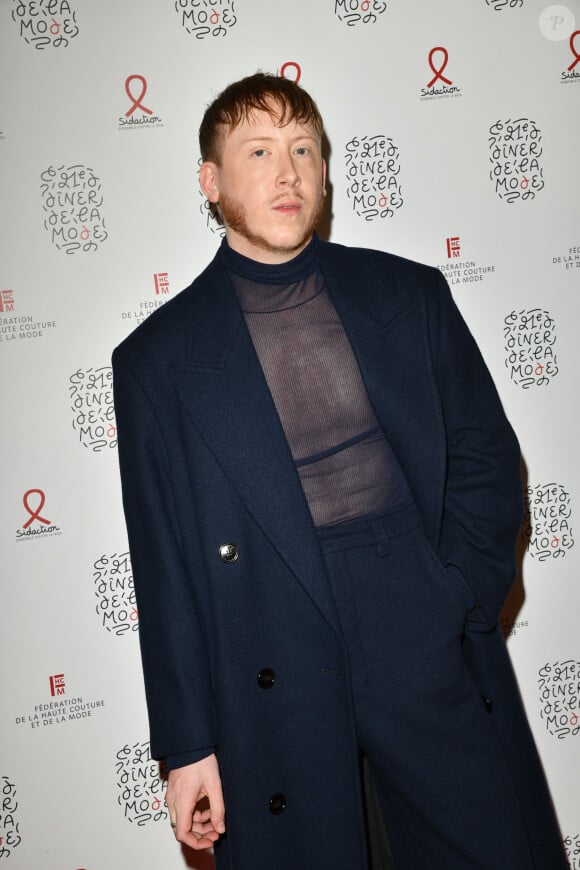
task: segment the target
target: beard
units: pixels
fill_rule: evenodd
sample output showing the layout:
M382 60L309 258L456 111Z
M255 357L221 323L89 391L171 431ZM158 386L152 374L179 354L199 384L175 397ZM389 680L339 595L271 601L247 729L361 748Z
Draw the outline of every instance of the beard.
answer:
M250 229L245 209L242 203L222 194L219 201L217 209L220 217L226 228L230 228L251 243L265 251L276 254L291 255L300 251L310 239L320 218L324 205L324 193L320 194L319 200L310 220L299 240L292 244L286 245L276 245L271 243L261 234ZM294 198L304 201L301 197L294 194Z

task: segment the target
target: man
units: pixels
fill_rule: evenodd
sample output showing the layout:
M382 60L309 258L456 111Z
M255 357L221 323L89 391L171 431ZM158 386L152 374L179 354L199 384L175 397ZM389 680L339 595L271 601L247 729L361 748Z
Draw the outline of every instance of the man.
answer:
M321 155L322 120L309 94L286 79L258 74L231 85L208 107L200 129L200 187L225 224L227 238L205 273L126 338L113 357L123 496L133 564L153 754L170 769L166 802L177 839L196 850L215 846L217 867L244 870L356 870L367 866L360 774L361 754L368 758L398 870L555 870L566 867L551 804L496 620L514 577L514 542L522 515L518 446L480 355L438 271L387 254L323 243L313 232L324 203L326 167Z

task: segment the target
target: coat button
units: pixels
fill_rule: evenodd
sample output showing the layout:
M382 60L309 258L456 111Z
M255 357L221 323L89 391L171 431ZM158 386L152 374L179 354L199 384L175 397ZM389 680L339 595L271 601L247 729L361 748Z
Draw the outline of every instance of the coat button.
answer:
M275 815L279 815L283 813L286 808L286 798L284 794L280 793L276 793L270 798L269 803L269 809L271 813Z
M239 553L238 549L236 545L231 543L227 543L221 545L218 552L221 560L225 563L229 564L234 562L238 559Z
M492 700L488 697L483 697L482 700L487 713L491 713L493 709L493 704Z
M270 668L262 668L257 675L257 681L260 688L265 689L269 689L273 687L276 680L276 676L274 671Z

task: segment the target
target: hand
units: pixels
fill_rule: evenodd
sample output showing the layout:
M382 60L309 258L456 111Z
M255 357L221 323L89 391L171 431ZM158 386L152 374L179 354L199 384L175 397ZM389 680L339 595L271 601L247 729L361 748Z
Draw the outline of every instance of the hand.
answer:
M178 841L196 850L209 849L225 831L225 808L217 760L214 753L198 762L175 769L169 772L166 802L175 836Z

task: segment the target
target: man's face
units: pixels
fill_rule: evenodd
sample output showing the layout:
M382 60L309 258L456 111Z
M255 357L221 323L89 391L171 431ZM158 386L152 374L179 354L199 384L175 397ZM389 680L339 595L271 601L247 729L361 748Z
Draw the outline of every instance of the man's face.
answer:
M200 171L200 185L209 202L218 204L225 223L228 242L234 250L255 260L266 263L282 263L294 257L308 244L322 208L324 194L325 166L321 156L319 140L311 126L291 122L281 128L267 112L255 111L249 120L226 132L222 144L220 165L209 162L203 164Z

